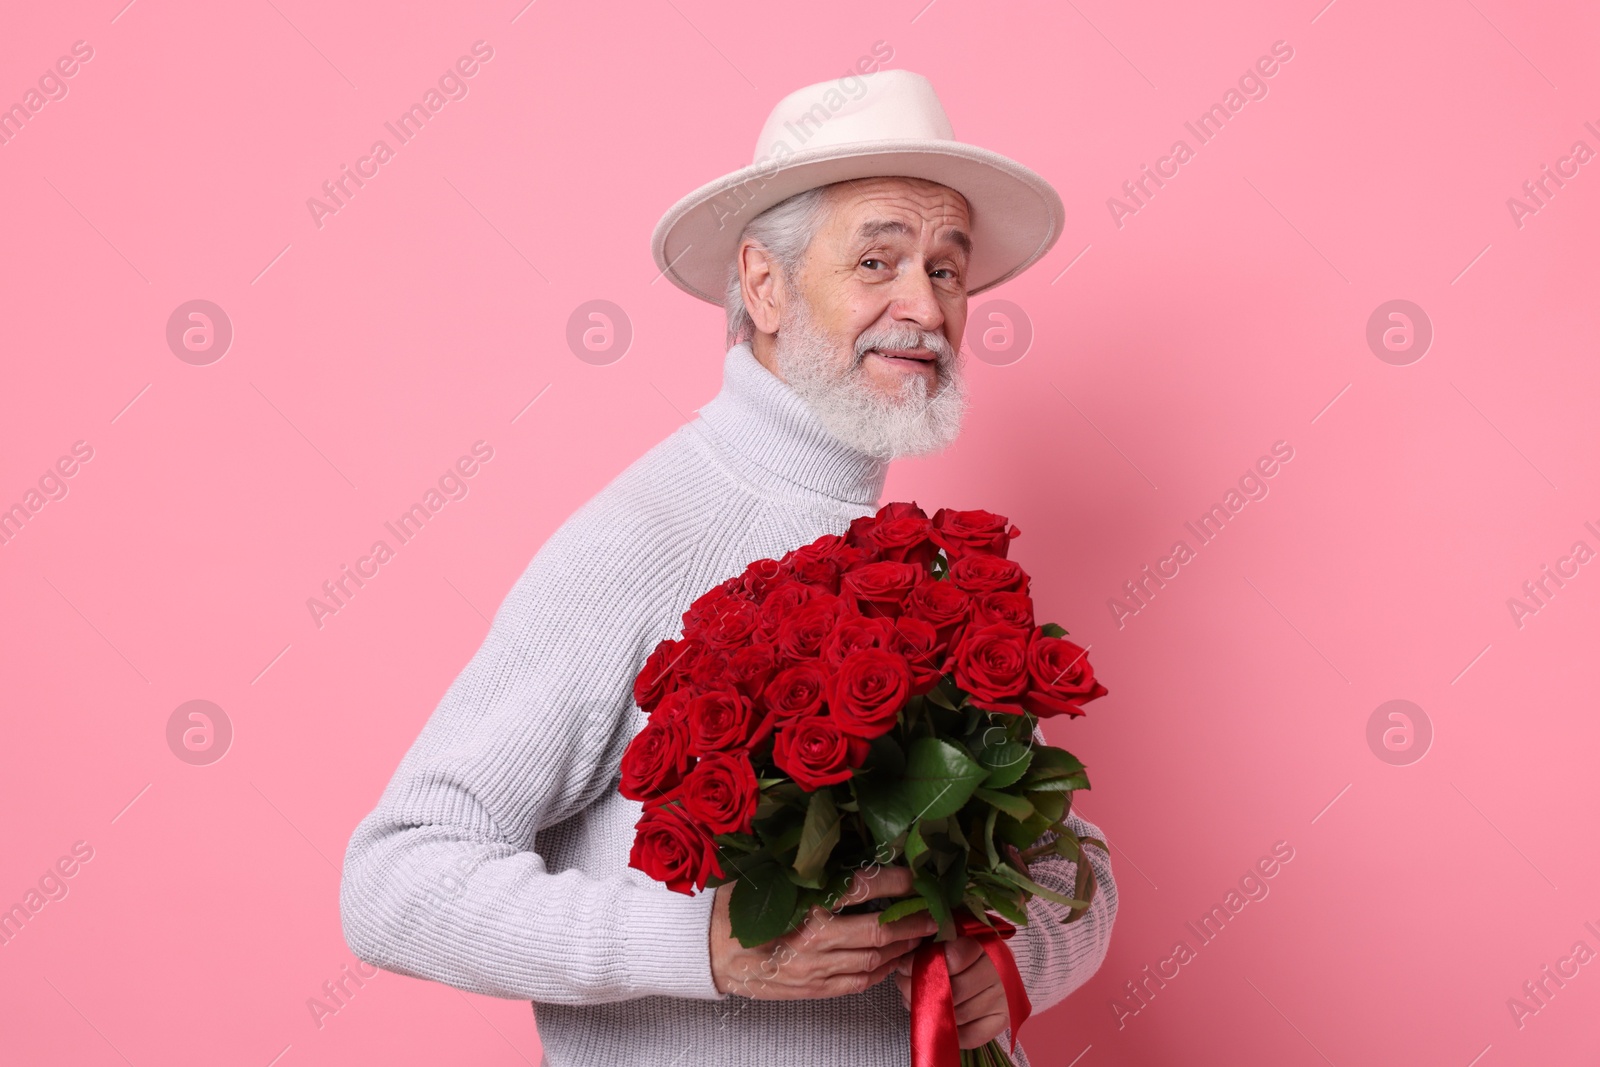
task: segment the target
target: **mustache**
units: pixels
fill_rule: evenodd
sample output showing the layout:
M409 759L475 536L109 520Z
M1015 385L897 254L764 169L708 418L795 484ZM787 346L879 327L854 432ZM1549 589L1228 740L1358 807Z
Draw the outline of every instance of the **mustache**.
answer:
M906 326L877 328L866 331L858 337L855 343L853 368L861 363L868 351L875 349L925 349L936 355L937 369L941 378L945 376L956 361L959 353L941 332Z

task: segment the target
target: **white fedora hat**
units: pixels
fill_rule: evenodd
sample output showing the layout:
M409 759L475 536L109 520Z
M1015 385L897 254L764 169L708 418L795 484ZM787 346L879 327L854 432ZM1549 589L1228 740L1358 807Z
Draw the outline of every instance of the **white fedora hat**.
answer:
M809 86L787 96L773 109L757 140L753 163L691 192L666 212L654 230L652 252L659 269L688 294L721 306L737 243L747 222L762 211L799 192L840 181L881 176L920 177L961 192L968 202L973 250L968 273L968 293L978 293L1014 277L1047 253L1063 231L1064 211L1059 195L1041 175L995 152L956 141L949 120L929 80L909 71L891 69Z

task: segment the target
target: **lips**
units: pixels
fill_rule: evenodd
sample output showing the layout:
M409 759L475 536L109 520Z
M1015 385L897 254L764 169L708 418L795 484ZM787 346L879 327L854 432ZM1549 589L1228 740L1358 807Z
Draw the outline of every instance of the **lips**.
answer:
M874 348L868 350L869 354L875 354L884 359L909 364L930 364L936 361L936 356L927 349L884 349Z

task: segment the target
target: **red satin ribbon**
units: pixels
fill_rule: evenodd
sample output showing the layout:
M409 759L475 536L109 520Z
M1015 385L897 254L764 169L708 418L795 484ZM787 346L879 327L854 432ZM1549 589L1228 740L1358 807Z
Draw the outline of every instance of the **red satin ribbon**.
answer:
M955 1017L953 994L945 951L946 943L929 940L920 945L914 954L911 1005L912 1067L959 1067L961 1054ZM989 915L993 928L963 909L955 915L957 934L978 940L993 963L1006 992L1011 1036L1011 1050L1014 1054L1019 1028L1031 1014L1031 1005L1011 951L1003 942L1015 933L1016 927L999 916Z

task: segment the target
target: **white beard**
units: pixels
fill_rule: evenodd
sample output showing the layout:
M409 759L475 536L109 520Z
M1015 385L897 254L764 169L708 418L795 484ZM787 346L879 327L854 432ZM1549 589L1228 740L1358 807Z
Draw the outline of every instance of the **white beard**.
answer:
M807 403L809 408L835 437L863 452L884 460L936 452L948 446L958 435L966 402L961 353L939 331L924 331L910 326L869 329L856 340L851 361L841 372L838 345L817 329L804 302L797 300L775 336L774 358L781 376ZM860 367L869 349L925 347L937 356L937 386L930 397L921 375L906 375L897 394L887 395L871 384Z

